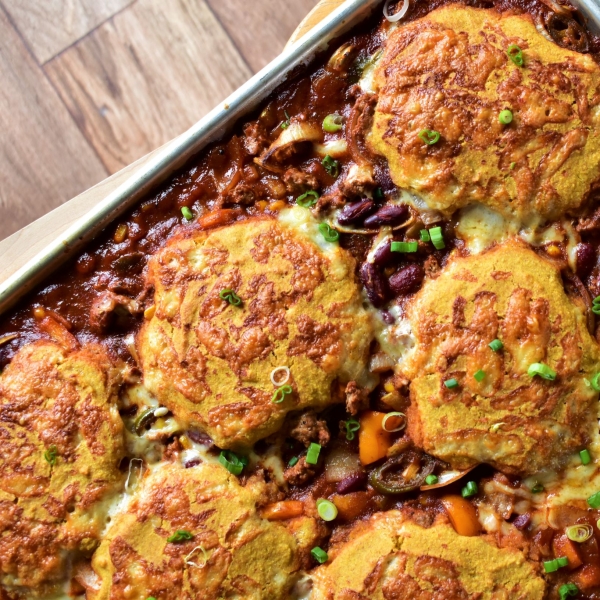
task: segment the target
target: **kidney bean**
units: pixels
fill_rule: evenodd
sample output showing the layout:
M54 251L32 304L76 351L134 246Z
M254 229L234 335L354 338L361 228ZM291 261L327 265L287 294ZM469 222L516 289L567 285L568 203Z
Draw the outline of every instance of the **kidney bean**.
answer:
M596 253L592 244L586 243L581 243L576 245L576 272L579 277L583 279L589 274L595 265L596 261Z
M401 255L398 253L392 253L391 248L391 242L387 241L380 245L376 250L373 256L373 264L380 266L385 266L392 262Z
M212 440L206 433L193 429L186 431L189 438L196 443L211 447L215 445Z
M386 302L389 297L389 287L387 282L376 266L367 262L361 267L360 276L368 297L372 304L377 307L382 306Z
M348 225L362 222L374 209L375 205L373 201L368 199L365 199L358 202L347 204L338 216L338 222L342 225Z
M425 275L423 268L419 265L415 264L411 264L401 269L389 278L389 286L396 295L404 295L417 290L421 285Z
M367 474L363 472L359 472L349 476L338 482L336 490L338 494L344 494L356 491L364 488L366 484L367 480Z
M385 205L374 214L365 219L364 224L366 228L373 228L383 226L392 226L397 225L405 221L409 213L408 205Z
M524 514L519 516L514 520L512 524L519 530L523 530L527 528L531 522L531 516L528 512Z
M381 315L384 322L389 325L393 325L394 324L396 319L395 318L392 313L386 310L382 310L384 311L381 311Z

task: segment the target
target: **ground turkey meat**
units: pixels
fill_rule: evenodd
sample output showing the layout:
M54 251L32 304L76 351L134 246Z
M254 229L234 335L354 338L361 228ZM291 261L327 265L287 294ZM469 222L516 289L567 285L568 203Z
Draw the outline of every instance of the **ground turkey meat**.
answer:
M284 478L288 484L297 486L305 484L315 476L316 472L316 465L309 465L306 461L306 457L301 457L297 463L292 467L287 468L284 473Z
M250 156L258 156L265 148L269 146L269 141L265 132L258 122L254 122L246 125L244 129L245 138L244 141L244 145L246 150Z
M248 205L253 204L256 198L256 194L252 186L245 183L240 183L226 194L226 202L231 204Z
M326 422L317 418L315 411L307 411L298 417L292 426L289 436L303 443L307 447L313 442L317 443L322 446L327 445L330 439L330 436Z
M345 391L346 397L346 408L348 413L354 416L360 412L367 409L369 405L368 393L360 388L355 381L352 381L347 384Z
M289 168L284 173L283 178L289 193L302 193L311 190L315 190L319 188L319 182L316 176L312 174L304 172L296 168Z

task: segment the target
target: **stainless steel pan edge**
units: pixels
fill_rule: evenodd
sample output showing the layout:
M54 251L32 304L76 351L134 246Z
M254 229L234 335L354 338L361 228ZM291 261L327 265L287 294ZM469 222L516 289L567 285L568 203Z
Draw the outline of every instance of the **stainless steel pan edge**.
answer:
M578 8L585 20L588 28L590 32L600 35L600 0L570 0L573 5Z
M295 44L290 47L233 93L219 106L213 110L186 132L174 140L130 178L114 191L108 195L89 212L19 270L0 284L0 314L10 308L37 285L49 274L95 236L113 220L184 164L188 160L211 142L221 138L236 121L255 108L284 81L295 68L307 64L321 51L326 49L330 41L346 32L369 15L383 0L347 0L343 4Z

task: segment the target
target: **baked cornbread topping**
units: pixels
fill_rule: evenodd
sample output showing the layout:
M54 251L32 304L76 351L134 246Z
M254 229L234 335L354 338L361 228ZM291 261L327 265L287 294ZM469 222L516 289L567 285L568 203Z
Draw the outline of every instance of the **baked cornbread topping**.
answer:
M599 419L600 211L600 40L587 32L576 9L552 0L388 1L377 15L337 42L220 141L213 144L107 230L0 323L0 599L177 600L199 598L241 600L556 599L600 597L600 450Z

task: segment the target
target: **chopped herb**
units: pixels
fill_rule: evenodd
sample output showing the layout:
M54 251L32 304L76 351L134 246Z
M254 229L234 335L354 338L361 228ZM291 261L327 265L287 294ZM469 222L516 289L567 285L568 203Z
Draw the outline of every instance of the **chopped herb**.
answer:
M338 161L333 159L330 155L326 155L323 160L322 164L328 174L336 179L339 175L340 171L340 165Z
M324 499L319 499L316 503L317 511L322 520L329 522L335 520L338 514L338 510L336 506L331 501Z
M334 242L338 241L339 237L339 232L332 228L329 224L325 223L319 223L319 230L327 242Z
M593 508L596 509L600 508L600 492L596 492L596 493L589 497L587 500L588 505Z
M331 114L326 116L324 120L322 125L324 130L329 133L333 133L337 132L341 130L343 126L343 116L336 114Z
M309 208L315 205L319 199L319 195L315 190L311 190L306 192L297 198L296 203L300 206L304 208Z
M458 381L454 378L452 378L445 381L444 384L448 389L452 389L458 387Z
M461 493L462 497L464 498L468 498L473 496L477 494L478 492L478 488L477 483L473 481L469 481L466 486L462 488Z
M565 600L569 597L574 597L579 593L579 589L577 585L573 583L569 582L560 586L559 590L559 594L560 600Z
M475 380L479 382L483 381L483 380L485 377L485 371L481 370L478 370L474 375Z
M591 381L591 385L594 390L596 391L600 391L600 373L596 373L598 374L595 374Z
M578 543L582 543L586 541L592 537L593 533L593 529L591 525L587 524L578 524L567 527L565 531L567 536L570 540Z
M592 307L592 312L596 315L600 315L600 305L598 304L594 304Z
M507 109L506 110L502 110L499 114L499 119L500 123L506 125L510 124L513 120L513 112Z
M288 115L287 111L284 111L284 112L286 119L281 125L282 130L283 129L286 129L290 127L291 123L289 113Z
M319 456L321 449L321 445L315 443L311 443L307 451L306 460L307 464L316 465L318 462Z
M328 560L328 556L327 552L326 552L319 547L314 547L311 551L311 555L319 564L323 564L324 563Z
M298 463L299 459L299 458L295 456L293 457L292 457L288 463L288 466L291 467L295 466Z
M222 465L230 472L235 475L240 475L244 468L248 463L247 457L241 456L242 457L237 456L234 452L227 450L223 450L220 454L218 459L221 465Z
M437 143L440 139L440 133L434 130L423 129L419 132L418 137L427 145L433 145Z
M343 422L344 426L346 430L346 440L350 441L354 440L355 434L360 428L360 423L355 419L350 419L347 421Z
M558 571L559 567L558 564L557 559L552 559L554 560L544 561L543 563L544 569L546 573L552 573Z
M231 289L224 289L219 293L219 297L223 300L227 301L230 304L234 306L241 306L242 302L241 298L237 295L235 291Z
M548 366L542 363L534 363L528 367L528 375L531 377L535 377L536 375L546 380L552 381L556 379L556 372Z
M504 348L503 344L501 340L497 339L496 339L491 342L487 345L495 352L498 352Z
M272 403L282 403L286 396L290 395L294 392L290 385L284 385L275 390L272 396Z
M420 237L421 241L426 242L430 242L431 240L430 233L425 229L421 230L420 231Z
M508 57L512 60L512 62L521 68L524 64L523 54L521 49L518 45L512 44L508 46L506 53L507 52Z
M567 557L560 557L556 559L559 567L560 568L568 566L569 562Z
M185 206L181 208L181 212L183 216L187 221L191 221L193 218L193 214L191 210L187 207Z
M191 540L195 537L193 534L186 530L177 530L176 533L167 538L167 542L172 543L178 543Z
M438 477L432 473L425 478L425 483L428 485L433 485L437 483L438 481Z
M443 235L441 227L436 227L429 230L431 241L436 249L440 250L445 248L445 244L444 242Z
M531 492L535 494L540 493L544 491L544 487L541 483L537 482L536 482L531 489Z
M44 459L53 467L56 463L58 455L58 450L56 446L55 445L51 445L44 453Z
M598 296L593 299L593 304L596 305L600 304L600 296Z
M591 456L588 450L584 449L579 452L582 464L585 465L589 464L591 461Z
M381 187L379 187L374 190L373 195L373 199L379 201L384 200L385 196L383 191Z
M515 168L516 164L516 162L511 162L509 166L510 170L513 170Z
M393 241L391 244L391 252L408 253L412 253L417 252L418 248L418 241L402 242Z

